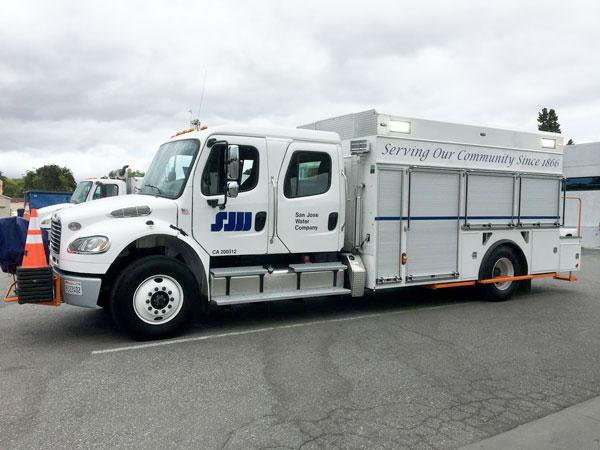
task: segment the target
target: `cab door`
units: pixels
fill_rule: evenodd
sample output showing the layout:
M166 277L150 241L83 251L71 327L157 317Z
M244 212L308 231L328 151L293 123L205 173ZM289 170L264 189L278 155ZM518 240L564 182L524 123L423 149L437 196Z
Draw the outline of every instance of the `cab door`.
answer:
M264 254L267 250L268 226L267 228L269 185L265 138L230 136L212 136L206 142L217 141L212 147L205 146L194 175L192 219L192 229L194 238L200 243L211 256L226 256L256 254ZM225 153L227 145L239 145L240 157L241 177L239 181L239 192L236 198L228 197L224 206Z
M289 145L276 180L272 180L277 192L275 206L276 213L274 229L280 240L291 253L300 253L337 251L341 248L343 236L341 229L343 218L340 184L340 167L338 146L334 144L323 144L294 142Z

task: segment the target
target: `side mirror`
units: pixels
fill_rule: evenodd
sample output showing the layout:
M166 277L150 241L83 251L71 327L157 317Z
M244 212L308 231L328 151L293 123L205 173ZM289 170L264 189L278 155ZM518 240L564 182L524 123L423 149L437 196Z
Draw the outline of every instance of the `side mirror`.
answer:
M226 172L228 181L234 181L238 182L240 178L240 165L239 150L239 146L235 145L229 145L227 149L226 156Z
M227 184L227 196L233 198L237 197L238 195L239 189L239 185L237 181L228 181Z
M238 196L240 179L241 180L239 146L237 145L228 145L226 141L222 141L218 144L226 145L224 162L224 171L226 176L226 180L222 180L222 185L225 191L223 196L223 200L222 204L218 199L213 198L207 199L207 203L212 207L219 207L220 209L224 209L227 203L227 198L229 197L234 198Z

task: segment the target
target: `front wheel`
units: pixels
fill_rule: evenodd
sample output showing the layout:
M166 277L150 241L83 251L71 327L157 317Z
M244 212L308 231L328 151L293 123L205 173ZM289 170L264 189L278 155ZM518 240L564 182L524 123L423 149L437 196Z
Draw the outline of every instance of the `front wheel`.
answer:
M162 256L149 256L136 261L125 268L113 286L110 301L110 312L117 326L135 339L157 339L171 336L184 330L193 316L194 311L196 306L200 305L200 294L196 279L186 266L177 260Z
M487 279L499 277L511 277L523 274L523 264L521 259L514 249L508 246L500 246L494 250L486 259L481 268L480 275L480 279ZM503 301L511 298L518 286L518 282L509 280L496 283L481 285L482 292L486 299L490 301Z

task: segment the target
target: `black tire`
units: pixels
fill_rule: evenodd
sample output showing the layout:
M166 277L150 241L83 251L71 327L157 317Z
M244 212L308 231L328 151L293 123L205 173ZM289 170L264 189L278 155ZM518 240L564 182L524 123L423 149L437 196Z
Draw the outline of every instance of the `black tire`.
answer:
M113 286L109 303L109 309L112 317L117 326L127 334L136 340L159 339L169 337L184 331L201 303L199 286L194 276L184 264L174 259L163 256L148 256L133 262L123 269ZM156 322L151 322L150 315Z
M479 275L479 279L487 279L503 275L497 272L511 266L506 263L506 259L512 264L513 274L515 276L523 274L525 265L521 257L512 247L506 245L502 245L494 249L482 264ZM519 285L518 281L489 284L481 284L480 289L482 294L486 300L495 302L500 301L505 301L511 298ZM509 276L510 274L503 274Z

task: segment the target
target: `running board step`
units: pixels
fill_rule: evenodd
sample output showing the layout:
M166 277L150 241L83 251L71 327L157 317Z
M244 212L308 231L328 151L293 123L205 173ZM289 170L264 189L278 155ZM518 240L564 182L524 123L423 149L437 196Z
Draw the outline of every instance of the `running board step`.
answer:
M215 268L211 269L210 272L214 277L231 277L242 276L263 275L269 272L263 266L241 266L243 267Z
M340 295L346 295L351 293L351 290L340 287L329 287L331 288L308 289L298 290L283 292L265 292L258 294L250 294L228 295L216 296L212 298L215 303L220 306L237 304L275 301L289 299L295 299L317 297Z
M323 263L314 263L294 264L290 264L289 267L293 272L299 273L308 272L329 271L346 270L346 265L339 262L325 262Z
M210 270L210 287L211 299L218 304L231 304L248 302L265 301L303 297L314 295L337 295L344 286L344 276L347 266L339 262L326 262L322 263L291 264L287 267L265 269L261 266L214 268Z

